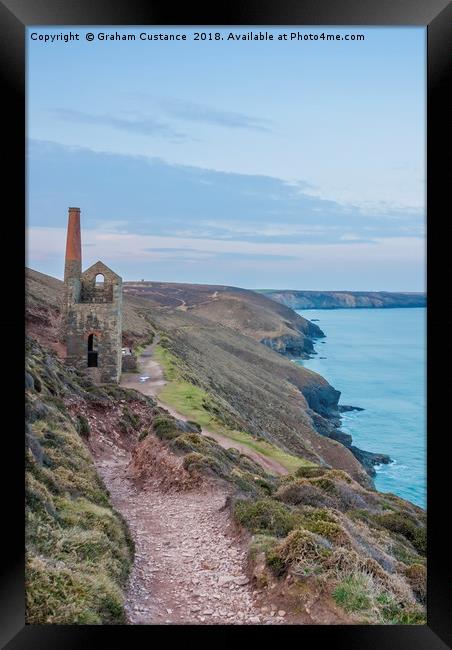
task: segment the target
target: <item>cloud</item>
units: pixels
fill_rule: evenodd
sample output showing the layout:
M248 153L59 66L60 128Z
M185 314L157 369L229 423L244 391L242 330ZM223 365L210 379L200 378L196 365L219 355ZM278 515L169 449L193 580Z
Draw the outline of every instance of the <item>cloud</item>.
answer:
M161 122L151 117L145 117L137 115L119 116L108 114L93 114L71 109L59 108L52 112L59 118L65 121L106 126L125 131L152 136L158 135L167 137L173 140L179 141L187 139L188 136L184 133L173 130L171 126Z
M370 242L360 242L360 252L356 254L357 243L354 241L331 245L294 243L248 242L237 239L233 240L203 239L117 233L107 232L100 229L83 229L83 248L96 246L95 256L118 261L130 258L144 260L154 259L156 255L165 254L181 258L187 255L213 258L218 255L239 256L246 256L252 259L256 257L263 259L279 258L290 259L320 259L327 254L331 259L344 260L351 254L364 262L368 255L376 256L386 255L388 260L399 255L400 251L404 251L406 255L416 255L423 247L423 242L413 238L383 238ZM56 255L64 256L65 228L30 227L28 231L29 245L29 255L49 253L50 257ZM379 248L379 252L375 254L375 244Z
M424 290L423 264L425 257L424 241L416 238L380 238L373 243L349 242L327 245L313 244L262 242L250 242L235 240L202 239L114 233L96 229L82 228L83 267L86 268L100 259L122 276L125 281L143 278L156 281L224 284L254 288L288 288L332 290ZM66 231L64 227L32 227L27 230L27 266L61 278L63 274Z
M84 148L68 147L51 142L30 141L28 149L28 220L35 226L57 226L61 224L69 204L81 205L84 227L143 235L173 236L236 241L317 244L346 244L351 232L355 242L368 242L387 237L424 237L424 220L422 212L394 210L370 213L355 205L344 205L303 192L303 180L293 184L274 177L221 172L203 168L172 164L158 158L97 152Z
M243 129L254 130L262 132L267 132L271 131L273 122L267 119L248 115L238 112L228 111L208 106L185 101L179 99L163 98L154 98L154 100L166 114L174 118L183 120L210 124L223 127L235 129Z
M122 94L128 98L134 100L138 99L141 104L144 100L148 105L151 104L167 116L177 120L207 124L232 129L244 129L266 133L274 130L274 122L269 119L234 111L224 110L224 109L170 97L160 97L151 93L139 92L127 92Z

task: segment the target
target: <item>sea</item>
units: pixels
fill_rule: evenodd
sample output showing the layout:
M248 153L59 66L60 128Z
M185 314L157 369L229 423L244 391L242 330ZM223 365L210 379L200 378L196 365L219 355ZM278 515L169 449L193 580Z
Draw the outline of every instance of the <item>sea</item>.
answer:
M317 339L315 345L316 356L308 360L295 360L295 362L322 375L333 387L341 392L339 404L361 407L364 411L350 411L342 414L342 430L353 435L353 444L361 449L388 454L393 460L392 464L376 466L375 485L378 491L394 493L422 507L426 508L426 308L390 308L376 309L298 310L299 314L316 323L327 336L323 339Z

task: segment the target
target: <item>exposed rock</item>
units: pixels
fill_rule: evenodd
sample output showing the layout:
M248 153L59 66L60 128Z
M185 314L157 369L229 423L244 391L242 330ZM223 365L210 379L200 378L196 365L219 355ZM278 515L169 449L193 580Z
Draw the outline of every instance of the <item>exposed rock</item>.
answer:
M351 445L350 448L351 451L354 455L365 468L368 473L371 477L376 476L375 465L388 464L392 462L392 460L389 455L378 453L371 452L359 449L355 446Z
M358 411L362 411L365 409L361 407L352 406L348 405L338 405L338 409L340 413L345 412Z
M333 417L338 415L338 403L341 393L326 382L324 383L315 383L313 382L300 389L312 410L321 415L328 418Z
M314 353L314 348L312 340L306 337L301 332L297 332L293 334L276 337L269 337L261 339L260 342L279 353L289 357L308 358Z

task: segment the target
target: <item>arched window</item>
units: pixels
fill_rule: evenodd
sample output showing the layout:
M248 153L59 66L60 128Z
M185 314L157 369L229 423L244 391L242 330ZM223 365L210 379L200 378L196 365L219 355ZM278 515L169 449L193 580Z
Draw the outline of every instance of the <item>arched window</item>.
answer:
M95 284L96 288L103 288L104 286L104 281L105 279L103 274L100 273L96 275L95 280Z
M88 337L88 342L87 347L88 351L88 355L87 359L88 367L98 367L98 343L96 335L92 333Z

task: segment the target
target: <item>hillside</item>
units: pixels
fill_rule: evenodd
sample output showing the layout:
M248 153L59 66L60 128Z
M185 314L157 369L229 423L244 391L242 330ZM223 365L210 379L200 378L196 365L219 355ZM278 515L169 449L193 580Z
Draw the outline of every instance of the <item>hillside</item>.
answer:
M140 345L150 340L156 331L160 333L164 347L177 361L181 376L185 382L202 390L206 409L215 412L218 418L234 428L276 445L283 450L300 455L308 460L345 470L363 484L369 485L369 477L359 461L360 450L351 446L350 437L340 431L338 405L340 393L318 374L296 365L259 342L252 336L243 335L234 329L196 314L194 310L186 310L150 302L150 298L128 293L126 288L124 295L123 339L125 344ZM30 333L61 355L58 306L61 302L63 285L51 278L46 289L47 276L27 270L30 311L28 326ZM372 461L365 468L371 473Z
M343 291L308 291L286 290L260 290L260 294L292 309L337 309L370 308L395 308L426 307L426 297L425 293L391 292L365 292Z
M223 325L261 342L278 351L293 357L298 356L305 358L314 351L312 339L325 336L320 328L283 305L277 305L266 297L255 292L235 287L224 286L149 282L125 282L124 287L124 295L148 299L151 304L186 312Z
M112 385L96 386L77 371L61 363L56 353L38 342L43 328L30 320L26 353L27 485L27 624L102 624L121 623L338 624L342 623L425 624L425 512L395 495L380 494L352 479L348 473L311 462L301 454L298 465L286 476L274 476L235 449L225 449L199 431L199 424L177 421L151 398L136 391ZM164 337L162 350L167 359L171 349L180 353L171 372L173 382L187 368L181 354L195 351L187 322L177 321ZM41 315L55 325L58 285L48 283L55 290L45 315L45 300L41 304ZM136 325L147 323L136 305L127 305ZM265 354L291 366L282 356L260 345ZM28 302L34 311L39 302L36 295ZM260 346L247 336L239 342ZM199 328L202 320L193 316L192 326ZM169 324L170 312L158 324ZM228 338L213 339L218 343L231 343ZM33 280L44 287L45 276ZM224 419L222 408L215 415ZM185 344L184 330L191 342Z

